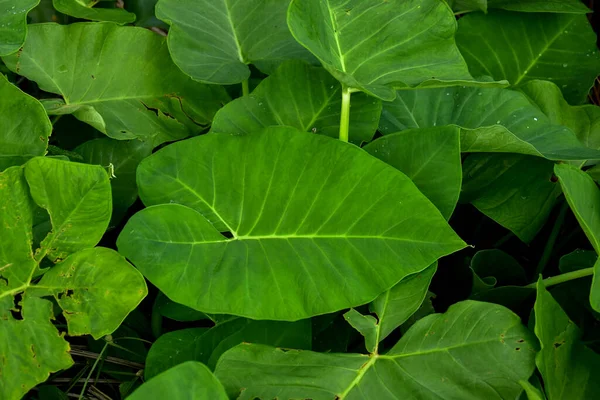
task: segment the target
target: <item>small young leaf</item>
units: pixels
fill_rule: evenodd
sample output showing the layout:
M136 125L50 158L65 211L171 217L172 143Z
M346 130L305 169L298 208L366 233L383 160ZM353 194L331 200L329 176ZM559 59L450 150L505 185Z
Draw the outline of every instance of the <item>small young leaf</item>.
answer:
M98 21L108 21L120 24L125 24L134 22L136 18L136 15L120 8L106 8L94 7L98 2L98 0L52 0L54 8L61 13L77 18Z
M362 335L365 337L365 345L368 352L372 353L376 351L378 342L378 321L373 316L367 315L363 315L354 309L352 309L344 314L344 317L348 323Z

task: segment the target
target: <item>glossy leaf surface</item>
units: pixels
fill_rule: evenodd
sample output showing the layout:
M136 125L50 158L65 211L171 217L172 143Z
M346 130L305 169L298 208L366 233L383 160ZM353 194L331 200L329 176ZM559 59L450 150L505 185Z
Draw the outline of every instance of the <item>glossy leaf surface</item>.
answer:
M440 257L462 248L464 244L449 227L437 210L402 173L351 145L321 136L301 132L291 128L273 128L249 135L236 136L211 134L169 146L142 162L137 172L141 198L149 207L132 218L118 239L119 250L137 266L145 276L173 300L204 312L232 314L260 319L294 320L367 303L408 275L421 271ZM234 238L228 239L219 232L229 231ZM230 161L232 157L238 160L234 169ZM366 203L355 201L362 198L370 200Z

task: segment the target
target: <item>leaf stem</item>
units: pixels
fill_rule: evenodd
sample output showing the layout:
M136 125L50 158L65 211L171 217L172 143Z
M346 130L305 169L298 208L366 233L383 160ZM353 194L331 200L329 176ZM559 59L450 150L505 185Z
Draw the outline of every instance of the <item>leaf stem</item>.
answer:
M548 287L573 280L593 275L594 271L594 267L590 267L588 268L582 269L547 278L543 280L544 286ZM536 284L535 282L525 286L527 288L536 288Z
M84 384L80 393L79 399L82 400L84 397L85 392L89 381L90 381L92 375L98 364L103 357L104 354L108 347L109 343L107 340L104 346L95 361L90 371L85 380Z
M565 200L561 206L561 207L553 228L551 232L543 252L542 256L539 261L536 268L534 276L535 277L539 276L543 271L547 265L553 253L554 248L558 237L566 216L567 211L569 207L567 202Z
M244 79L246 80L242 81L242 93L244 97L248 96L250 94L249 87L249 81L248 79Z
M351 90L343 84L342 93L342 99L341 112L340 125L339 138L341 141L348 142L349 136L349 128L350 110Z

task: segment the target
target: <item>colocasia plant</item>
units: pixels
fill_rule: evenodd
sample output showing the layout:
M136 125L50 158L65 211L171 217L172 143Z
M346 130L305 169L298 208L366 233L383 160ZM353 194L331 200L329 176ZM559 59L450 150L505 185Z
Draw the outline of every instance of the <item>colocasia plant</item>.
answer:
M0 399L81 399L316 400L453 399L588 400L600 398L600 190L600 85L594 85L600 69L592 1L473 0L0 0Z

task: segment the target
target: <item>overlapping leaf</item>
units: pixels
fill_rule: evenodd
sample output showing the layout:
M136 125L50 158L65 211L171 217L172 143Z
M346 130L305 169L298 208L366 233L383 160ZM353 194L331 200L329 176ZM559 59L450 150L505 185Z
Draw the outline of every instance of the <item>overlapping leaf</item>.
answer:
M48 112L55 114L71 114L113 138L120 139L144 138L156 144L171 140L180 139L209 125L215 112L228 100L223 88L196 83L182 73L170 60L165 39L146 29L131 27L120 27L111 23L79 23L69 25L43 24L31 26L24 48L18 54L2 58L10 69L36 82L45 91L62 95L64 100L44 101Z
M313 67L303 62L286 62L272 75L261 82L251 95L234 100L218 111L212 125L212 131L224 133L247 133L271 126L291 126L301 130L334 137L338 137L341 105L341 86L329 73L321 68ZM381 110L381 101L361 93L353 96L349 133L350 141L360 145L371 140L377 128Z
M470 72L476 76L483 75L491 76L495 79L505 79L515 86L524 84L533 79L550 80L559 86L570 104L579 104L584 101L600 69L600 54L596 46L596 37L585 15L577 14L547 13L543 14L494 11L486 15L479 13L469 14L459 20L459 29L456 37L458 45L469 65Z
M382 137L364 147L369 153L396 168L408 176L419 189L440 211L445 218L449 219L457 203L461 188L462 175L460 151L460 130L454 126L446 126L420 129L413 129Z
M290 59L300 59L311 60L310 54L293 39L286 24L286 13L290 0L247 0L234 2L226 0L160 0L157 4L156 11L157 17L171 25L168 38L169 48L174 61L186 74L199 81L220 84L232 84L241 82L250 76L249 64L253 64L266 73L272 72L283 61Z
M40 0L0 0L0 56L7 55L16 52L21 46L25 40L27 33L27 13L39 4Z
M311 349L311 320L305 320L294 322L255 321L234 317L218 323L210 329L202 328L190 328L167 333L163 335L155 342L151 348L146 361L145 378L148 379L174 366L187 361L198 361L214 368L220 356L229 349L243 342L269 345L288 348Z
M52 127L43 107L37 100L24 93L10 83L5 77L0 75L0 98L4 99L0 103L0 140L0 171L12 166L22 164L32 157L45 155Z
M600 356L583 344L581 340L581 331L569 318L545 287L541 279L537 285L537 297L535 305L535 332L541 344L541 349L536 358L536 363L544 381L544 387L548 400L570 399L577 400L591 399L600 396L600 383L596 375L597 369L600 364Z
M464 180L461 195L461 202L470 202L480 211L501 225L510 230L524 242L529 243L545 224L558 198L562 192L559 184L553 181L553 162L536 157L518 154L471 154L465 161L463 165Z
M198 362L191 361L179 365L161 374L150 380L137 389L134 393L127 397L127 400L131 400L164 399L168 398L174 400L227 400L228 398L222 385L205 365Z
M304 133L291 128L273 128L247 135L210 134L171 145L143 161L137 171L141 198L149 207L132 218L119 236L118 247L148 278L173 300L204 312L233 314L258 319L296 320L369 302L406 276L424 269L440 257L462 248L464 244L448 226L441 215L404 174L370 156L357 147L322 136ZM220 233L228 231L233 237L229 239Z
M419 320L386 355L324 354L305 351L282 350L260 345L242 344L225 353L220 359L215 372L231 398L247 399L264 398L310 398L314 400L326 400L414 398L498 399L515 398L521 391L519 380L527 380L533 371L536 345L534 336L521 324L519 317L500 305L467 301L452 306L445 314L435 314Z
M392 87L402 87L424 85L440 85L444 81L473 80L454 40L456 22L452 12L444 2L433 0L391 0L387 1L341 0L293 0L288 14L288 25L294 37L317 57L328 71L347 87L360 90L385 100L393 100L396 94Z
M455 12L459 14L475 11L486 11L493 8L523 12L530 12L539 13L543 12L558 13L566 13L585 14L591 11L579 0L446 0Z
M56 10L66 15L82 19L97 21L108 21L123 24L135 22L136 15L120 8L107 8L93 7L98 4L99 0L53 0L53 5Z

